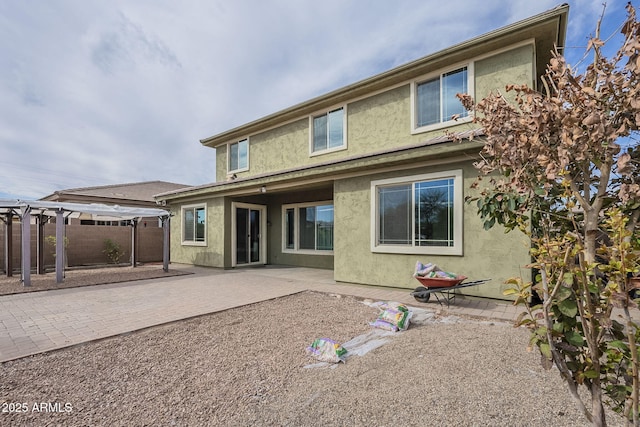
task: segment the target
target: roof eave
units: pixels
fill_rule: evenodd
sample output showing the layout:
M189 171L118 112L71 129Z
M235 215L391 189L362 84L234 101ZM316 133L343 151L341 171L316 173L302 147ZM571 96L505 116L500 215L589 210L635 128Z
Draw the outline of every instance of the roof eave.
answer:
M168 202L223 194L232 194L237 191L243 192L245 188L281 181L289 181L303 176L310 177L324 176L331 180L335 179L337 173L350 173L356 168L365 168L371 174L371 168L387 167L391 164L389 156L393 157L431 147L440 147L437 152L426 152L420 157L434 159L453 154L470 151L478 152L482 145L481 141L485 134L482 128L478 128L451 135L443 135L427 139L419 143L353 156L316 164L306 165L270 173L243 178L231 181L217 182L191 187L187 189L167 192L155 195L156 200ZM406 163L415 161L416 156L413 155L402 161ZM455 145L445 145L448 143L455 143Z
M483 45L490 41L503 38L531 27L550 21L557 20L558 24L554 42L560 47L564 45L569 5L565 3L554 8L539 14L473 38L387 71L312 99L216 135L200 140L201 144L208 147L215 147L246 136L251 135L269 128L277 124L300 118L318 110L355 97L415 78L416 71L428 65L460 52Z

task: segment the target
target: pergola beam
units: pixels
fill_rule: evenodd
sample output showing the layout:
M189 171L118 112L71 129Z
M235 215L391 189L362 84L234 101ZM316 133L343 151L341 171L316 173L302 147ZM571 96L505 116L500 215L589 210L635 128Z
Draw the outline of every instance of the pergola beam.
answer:
M163 227L163 270L168 272L170 235L169 230L169 212L163 209L131 207L113 205L95 204L63 203L43 201L0 200L0 214L5 214L7 219L6 224L5 250L7 277L12 275L12 257L11 242L12 231L11 226L14 215L18 215L21 220L22 239L21 243L22 261L22 278L24 286L31 286L31 239L30 220L32 215L38 218L38 272L40 273L44 267L43 256L43 241L45 217L56 216L56 279L58 283L62 283L64 275L65 255L64 245L65 223L65 214L86 213L98 218L119 218L123 220L130 220L132 225L132 264L135 268L137 261L137 248L138 244L137 225L140 218L155 217L161 220Z

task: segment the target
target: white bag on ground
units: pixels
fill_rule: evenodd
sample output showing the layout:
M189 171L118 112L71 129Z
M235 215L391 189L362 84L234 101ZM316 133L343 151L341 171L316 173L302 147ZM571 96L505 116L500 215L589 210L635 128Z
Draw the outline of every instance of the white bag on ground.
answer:
M326 338L317 339L306 349L307 353L321 361L335 363L344 362L347 352L342 346L333 340Z

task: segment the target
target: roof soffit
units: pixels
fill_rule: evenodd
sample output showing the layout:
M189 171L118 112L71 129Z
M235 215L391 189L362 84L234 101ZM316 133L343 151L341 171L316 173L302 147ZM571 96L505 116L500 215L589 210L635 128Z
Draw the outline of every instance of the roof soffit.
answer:
M366 154L349 157L335 161L293 168L272 173L239 179L234 181L218 182L192 187L186 190L164 193L156 195L156 199L170 202L227 195L249 194L253 193L263 185L276 185L292 186L298 181L319 180L333 180L339 177L363 171L367 174L378 173L380 168L385 169L401 167L426 161L440 163L445 159L462 156L469 161L474 160L482 147L481 139L484 135L481 129L477 129L459 134L460 142L454 142L447 136L436 137L413 145Z
M490 32L369 78L283 110L200 141L205 146L214 147L255 134L293 120L298 120L320 110L359 98L378 91L385 90L456 63L462 62L477 57L486 55L494 51L528 40L535 40L537 56L537 73L541 74L551 56L550 52L555 44L564 45L567 17L569 6L564 4L549 11Z

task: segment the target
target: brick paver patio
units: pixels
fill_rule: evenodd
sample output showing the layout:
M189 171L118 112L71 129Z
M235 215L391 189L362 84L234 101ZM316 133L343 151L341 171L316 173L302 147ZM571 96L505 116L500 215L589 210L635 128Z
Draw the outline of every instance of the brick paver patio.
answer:
M448 308L433 301L425 304L416 302L407 290L335 283L332 271L292 267L251 268L225 271L187 266L171 266L186 270L194 274L158 279L0 296L0 362L14 359L179 320L275 298L306 290L312 290L349 295L376 300L391 300L456 315L467 315L509 321L516 318L521 309L504 302L474 298L457 298Z

